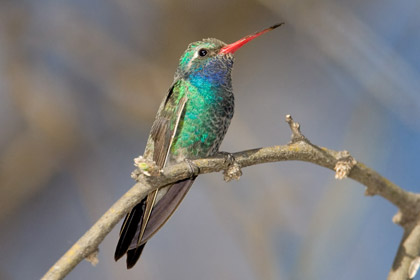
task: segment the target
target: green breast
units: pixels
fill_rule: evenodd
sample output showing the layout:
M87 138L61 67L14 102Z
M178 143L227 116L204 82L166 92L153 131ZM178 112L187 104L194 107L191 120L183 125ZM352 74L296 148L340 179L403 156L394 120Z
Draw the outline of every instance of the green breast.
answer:
M188 99L176 131L175 137L170 150L171 158L177 161L187 158L193 159L210 155L217 152L226 132L233 114L234 99L231 90L219 87L215 87L206 83L202 83L197 86L188 81L183 80L174 90L177 91L180 97L186 95Z

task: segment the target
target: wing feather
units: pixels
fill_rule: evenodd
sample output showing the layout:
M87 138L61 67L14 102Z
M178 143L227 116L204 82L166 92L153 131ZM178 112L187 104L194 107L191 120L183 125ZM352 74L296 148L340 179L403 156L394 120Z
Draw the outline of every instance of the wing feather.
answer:
M176 119L173 130L168 129L169 124L170 120L164 122L165 132L161 129L158 130L158 134L160 132L166 136L170 131L170 138L165 137L163 145L160 145L158 149L155 148L154 153L154 159L157 165L162 169L165 165L167 160L171 145L173 141L180 120L186 103L187 99L184 95L181 99L178 107L176 111ZM144 211L142 222L140 234L137 242L139 246L142 240L144 232L148 224L151 213L155 204L157 195L159 191L158 189L151 193L147 196L145 213ZM159 138L156 140L160 140Z
M155 234L173 213L193 183L194 179L188 179L155 191L151 193L128 214L127 214L120 232L120 239L116 249L115 258L116 260L127 252L127 267L130 268L136 263L148 239ZM180 97L180 92L176 90L175 83L170 89L167 96L159 109L156 119L152 127L150 137L146 150L145 155L149 154L150 147L149 142L152 141L152 146L153 152L151 156L159 168L163 168L166 164L169 156L171 146L176 134L188 100L186 95ZM164 193L158 202L159 192Z

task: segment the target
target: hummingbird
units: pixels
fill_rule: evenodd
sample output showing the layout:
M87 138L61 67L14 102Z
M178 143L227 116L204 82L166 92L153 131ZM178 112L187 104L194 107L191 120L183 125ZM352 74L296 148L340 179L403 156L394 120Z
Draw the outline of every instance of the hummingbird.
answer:
M206 157L216 154L227 131L234 113L234 97L232 89L231 73L234 61L234 53L245 44L261 35L283 25L281 23L244 37L232 44L227 44L217 39L211 38L191 43L180 58L178 67L174 76L174 80L159 108L148 139L143 157L154 162L159 169L183 161ZM174 212L194 182L195 176L158 189L150 193L126 215L120 231L120 235L114 257L116 261L126 254L126 264L128 269L132 268L138 260L148 240L161 228Z

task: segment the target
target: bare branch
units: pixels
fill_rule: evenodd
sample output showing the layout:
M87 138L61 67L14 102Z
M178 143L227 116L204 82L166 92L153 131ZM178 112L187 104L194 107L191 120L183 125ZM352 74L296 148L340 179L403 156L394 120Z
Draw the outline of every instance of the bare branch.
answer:
M222 153L210 158L198 159L166 167L162 172L158 172L152 176L146 176L141 172L136 172L137 183L112 206L50 269L43 277L42 280L62 279L81 261L94 253L104 238L127 212L138 203L150 192L158 188L195 175L197 170L201 174L224 171L236 178L241 174L241 168L264 163L294 160L310 162L334 170L339 169L341 176L346 176L355 180L366 186L366 195L379 195L399 208L399 213L394 220L404 228L405 232L388 279L408 279L409 267L413 267L412 261L419 255L420 245L420 226L418 221L420 214L419 195L405 191L362 163L355 161L347 151L336 151L311 144L301 132L299 124L294 122L291 116L287 115L286 120L292 131L292 141L287 145L277 146L248 150L231 154L234 160L226 160L226 154ZM191 165L195 167L193 174Z

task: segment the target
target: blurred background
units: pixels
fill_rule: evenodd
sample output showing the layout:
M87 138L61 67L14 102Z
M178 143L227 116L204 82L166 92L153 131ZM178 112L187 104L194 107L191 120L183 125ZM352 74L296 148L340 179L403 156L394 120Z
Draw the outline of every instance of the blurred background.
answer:
M0 1L0 279L38 279L133 183L130 174L134 167L132 159L143 152L149 131L160 102L170 85L180 56L190 42L213 36L229 43L248 34L284 20L286 25L259 38L237 52L233 80L236 103L235 116L221 149L233 152L245 149L287 143L291 134L283 116L290 113L302 126L303 132L313 143L339 150L348 149L357 160L365 163L407 190L418 192L420 177L418 164L420 133L420 1L366 0L362 1L314 0L200 1L88 0L58 1L46 0L30 1ZM100 244L99 264L95 267L84 261L69 274L68 279L386 279L402 235L402 229L391 222L397 209L380 197L364 197L364 187L351 180L336 181L332 171L311 164L299 162L283 162L246 168L240 181L225 184L220 173L200 176L174 216L148 244L139 263L130 271L126 271L124 261L114 263L113 256L120 224Z

